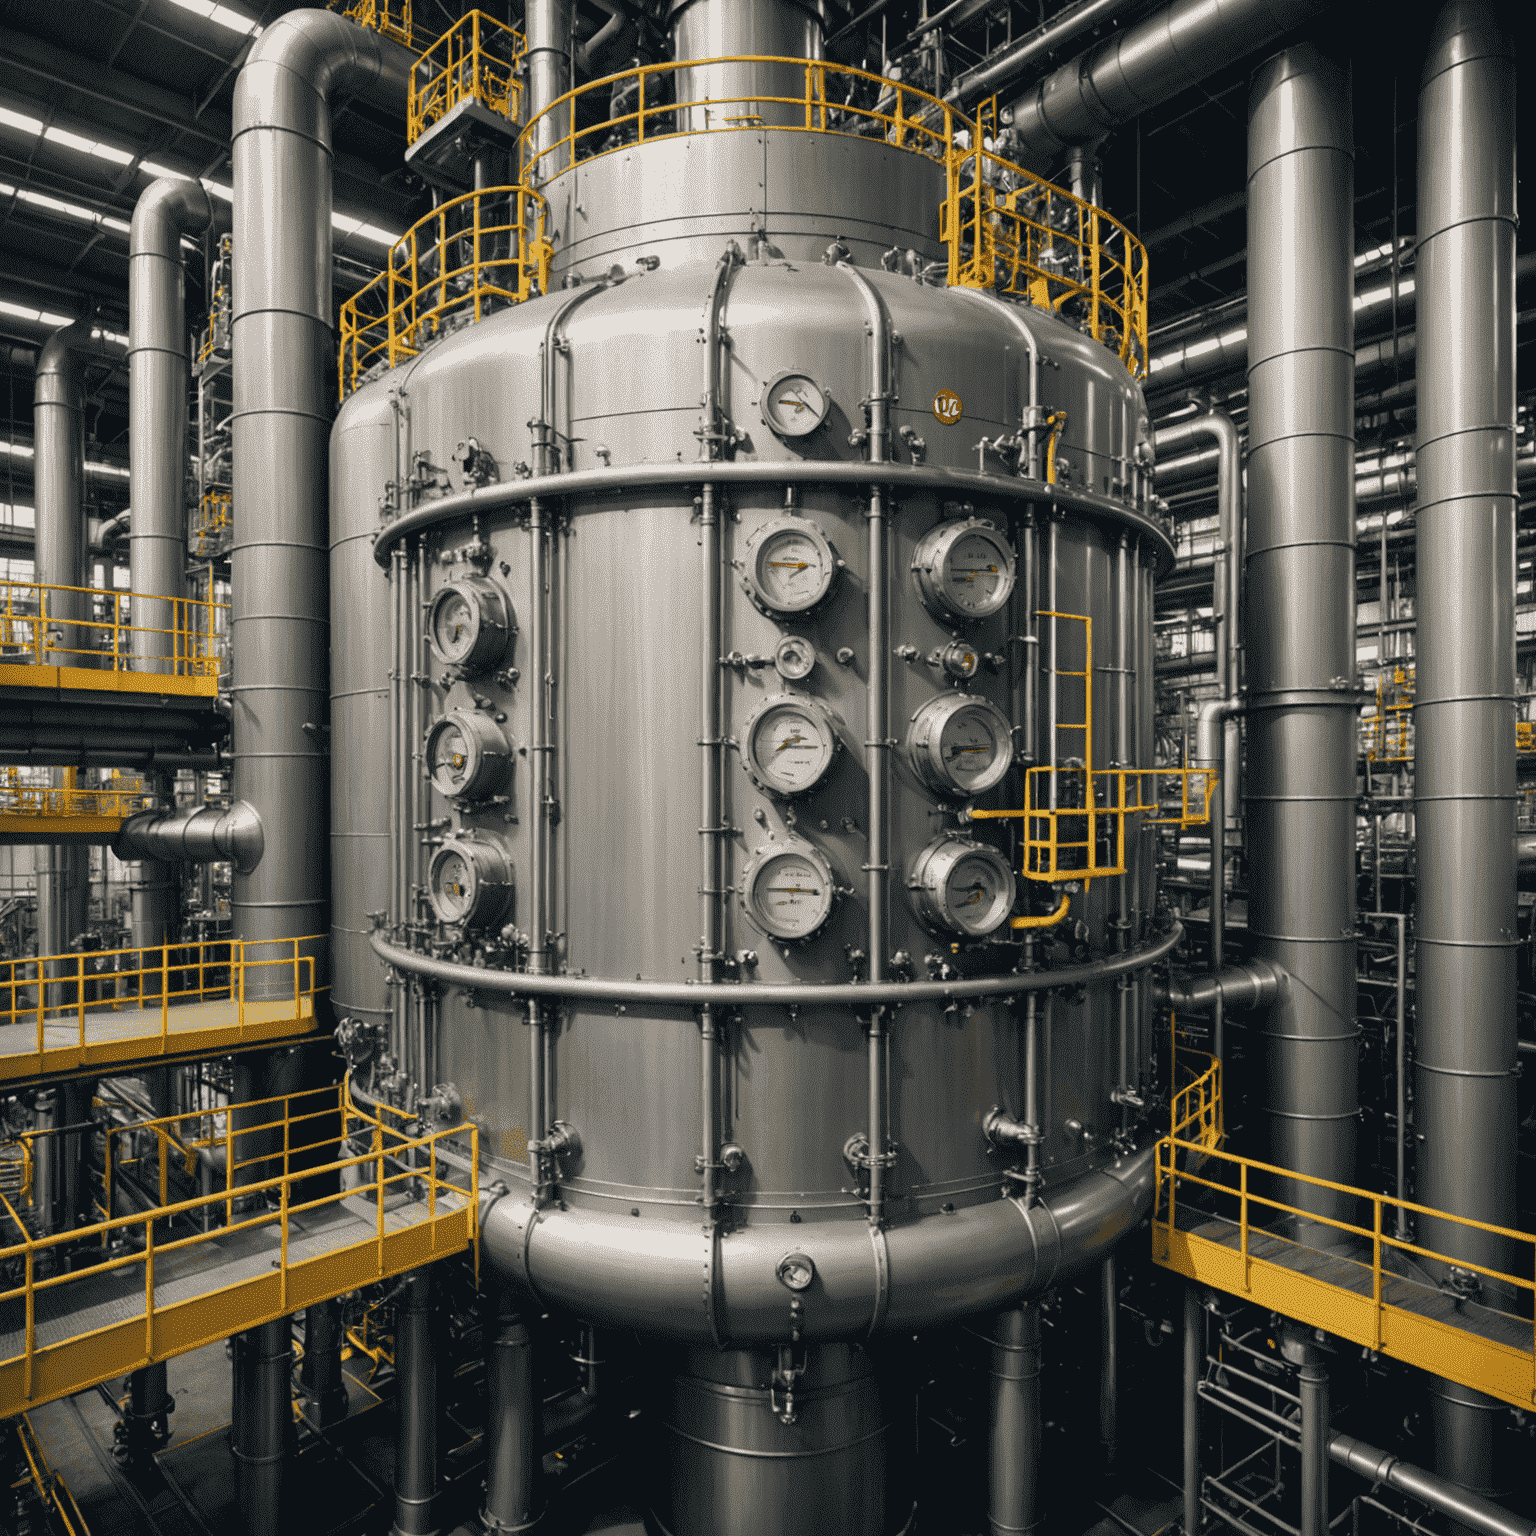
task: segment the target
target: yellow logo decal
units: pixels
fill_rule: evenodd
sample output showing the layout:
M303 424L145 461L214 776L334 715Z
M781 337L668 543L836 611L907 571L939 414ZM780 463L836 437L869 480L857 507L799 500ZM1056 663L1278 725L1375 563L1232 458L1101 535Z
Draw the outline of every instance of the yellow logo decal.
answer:
M934 397L932 404L933 414L940 423L946 425L953 425L959 422L963 413L962 399L952 390L942 389Z

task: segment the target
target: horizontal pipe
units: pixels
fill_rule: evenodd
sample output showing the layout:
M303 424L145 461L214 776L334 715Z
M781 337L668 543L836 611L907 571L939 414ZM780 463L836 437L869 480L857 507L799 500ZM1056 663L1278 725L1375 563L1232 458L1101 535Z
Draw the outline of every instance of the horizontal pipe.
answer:
M555 1205L536 1210L524 1192L489 1197L482 1218L482 1251L500 1277L548 1307L557 1306L593 1322L706 1346L749 1347L791 1342L795 1321L776 1270L788 1246L808 1259L816 1277L794 1335L810 1342L935 1326L1016 1304L1101 1262L1150 1210L1157 1149L1148 1147L1073 1180L1026 1208L1019 1198L1004 1198L922 1217L873 1234L861 1220L749 1225L720 1243L714 1308L699 1305L700 1248L696 1222L635 1220L626 1211Z
M1128 0L1081 0L981 64L959 75L945 93L945 100L966 110L985 99L1014 85L1039 60L1114 17L1118 12L1127 8ZM945 19L942 14L919 27L907 41L914 40Z
M895 1004L1020 995L1034 991L1076 988L1130 974L1157 964L1175 948L1183 933L1178 923L1154 942L1095 962L1052 969L950 981L778 985L763 983L666 983L610 980L564 974L537 974L482 968L446 961L396 946L379 930L370 935L371 946L380 959L400 971L476 991L527 997L561 997L584 1001L640 1003L689 1007L717 1004L730 1007L753 1005L856 1008L868 1004Z
M726 488L752 484L858 487L890 486L897 496L956 495L985 499L997 498L1033 504L1061 512L1105 519L1150 541L1163 575L1172 565L1173 550L1161 525L1120 502L1021 477L1009 477L923 465L901 465L887 461L709 461L706 474L700 463L667 463L616 467L498 482L428 502L382 527L374 546L375 560L386 566L392 545L438 525L544 499L564 501L607 494L633 496L637 491L698 486L705 480Z
M1335 1432L1328 1442L1329 1459L1365 1478L1372 1486L1383 1485L1427 1505L1480 1536L1536 1536L1536 1523L1383 1450L1348 1435Z
M1154 997L1174 1008L1202 1009L1219 1002L1241 1008L1265 1007L1284 996L1290 982L1286 972L1273 961L1258 959L1231 962L1217 971L1188 976L1172 974L1166 985L1155 986Z
M227 807L204 806L166 811L147 811L129 819L113 845L115 854L122 860L144 859L193 863L232 862L239 873L249 873L260 861L265 844L263 825L256 809L243 801Z

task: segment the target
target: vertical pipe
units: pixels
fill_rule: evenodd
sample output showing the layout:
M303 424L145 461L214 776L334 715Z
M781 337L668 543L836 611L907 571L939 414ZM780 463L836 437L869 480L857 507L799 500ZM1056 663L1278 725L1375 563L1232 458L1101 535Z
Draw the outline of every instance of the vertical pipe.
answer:
M700 930L698 968L701 982L715 982L721 941L719 828L723 814L719 765L721 725L721 538L713 483L704 483L699 504L701 559L700 582L701 625L699 694L700 752L699 904ZM702 1207L706 1223L715 1221L718 1196L718 1160L721 1141L719 1079L720 1047L717 1010L708 1004L699 1010Z
M1199 1391L1205 1350L1203 1313L1194 1286L1186 1286L1184 1292L1183 1342L1183 1518L1184 1536L1196 1536L1201 1528L1201 1417Z
M1349 81L1342 69L1307 43L1279 53L1256 73L1250 99L1248 140L1249 444L1247 604L1249 932L1253 953L1284 968L1294 983L1266 1016L1271 1163L1345 1184L1353 1183L1358 1108L1354 872L1357 706L1355 694L1353 227L1354 170ZM1307 1186L1282 1186L1286 1203L1337 1218L1353 1214L1348 1198ZM1327 1246L1338 1233L1302 1224L1303 1240Z
M432 1517L437 1487L437 1367L433 1345L433 1271L425 1267L408 1275L396 1312L395 1361L398 1380L395 1476L395 1512L391 1536L428 1536L436 1530Z
M570 106L546 114L546 109L571 88L571 59L573 39L573 0L529 0L525 15L527 45L526 56L529 86L528 117L534 128L533 149L538 160L536 179L543 182L565 168L565 154L548 153L571 132Z
M280 1536L284 1529L283 1508L284 1463L292 1427L290 1380L292 1366L291 1319L284 1317L246 1332L238 1342L237 1394L241 1399L234 1425L233 1453L236 1463L239 1503L250 1536Z
M1119 1297L1116 1259L1112 1253L1100 1265L1101 1301L1100 1313L1101 1331L1099 1413L1100 1437L1104 1467L1107 1473L1115 1468L1118 1451L1118 1394L1119 1380L1118 1323Z
M1514 534L1516 521L1514 297L1516 203L1515 54L1493 3L1453 0L1441 12L1430 41L1419 98L1417 538L1418 582L1415 799L1418 864L1416 1064L1417 1199L1426 1205L1494 1225L1516 1226L1516 995ZM1437 1471L1475 1492L1495 1492L1495 1404L1447 1381L1433 1388ZM1418 1239L1429 1248L1493 1268L1507 1268L1511 1257L1492 1235L1425 1219Z
M997 1315L992 1324L988 1477L990 1536L1017 1536L1037 1530L1041 1428L1041 1332L1039 1303L1031 1302Z
M346 1419L348 1410L348 1393L342 1369L342 1351L345 1340L341 1303L333 1300L311 1305L305 1312L304 1354L299 1372L304 1417L312 1426L322 1431Z
M535 1523L540 1432L531 1337L510 1294L500 1294L486 1358L487 1390L485 1506L481 1517L488 1531L499 1533L522 1531Z
M1329 1528L1329 1438L1330 1398L1328 1377L1321 1352L1308 1346L1298 1375L1301 1404L1301 1536L1328 1536Z

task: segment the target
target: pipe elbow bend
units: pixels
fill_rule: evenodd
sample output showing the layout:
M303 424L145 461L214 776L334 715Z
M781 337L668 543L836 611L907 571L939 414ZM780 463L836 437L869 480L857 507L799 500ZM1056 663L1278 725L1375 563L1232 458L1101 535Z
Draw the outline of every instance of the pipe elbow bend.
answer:
M1208 1008L1219 1000L1226 1006L1249 1008L1270 1006L1288 994L1289 977L1284 968L1270 960L1254 958L1227 964L1220 971L1196 975L1171 975L1167 983L1158 985L1154 991L1154 998L1170 1007L1197 1010Z

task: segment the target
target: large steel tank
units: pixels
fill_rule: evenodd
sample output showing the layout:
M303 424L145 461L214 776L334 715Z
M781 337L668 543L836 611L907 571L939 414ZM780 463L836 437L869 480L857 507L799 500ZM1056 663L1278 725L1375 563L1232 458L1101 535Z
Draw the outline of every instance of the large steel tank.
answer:
M1124 876L1050 883L1022 878L1025 823L971 815L1022 806L1029 766L1151 767L1151 580L1171 551L1146 507L1147 420L1140 388L1112 353L1056 315L926 281L943 173L928 156L836 133L743 130L664 139L567 168L543 189L585 224L592 265L559 257L571 286L452 333L342 406L333 434L335 887L337 1010L381 1019L392 1006L370 949L370 913L389 904L371 948L394 963L393 1035L359 1078L480 1126L485 1252L504 1278L545 1305L683 1346L667 1422L674 1485L656 1517L676 1532L783 1530L774 1457L804 1468L797 1499L887 1446L868 1356L879 1337L1013 1304L1103 1256L1146 1209L1151 1154L1137 1149L1135 1111L1150 1054L1154 850L1149 816L1125 817ZM627 231L600 196L654 153L654 187L695 167L754 153L858 225L813 213L766 223L759 207L721 205L684 230L655 199ZM903 1497L853 1500L845 1531L900 1530ZM899 216L881 228L871 186L894 187ZM786 1389L806 1393L805 1414L784 1411Z

